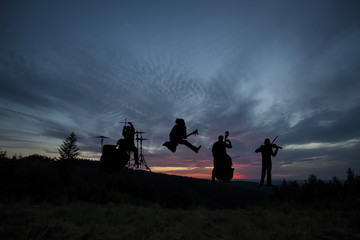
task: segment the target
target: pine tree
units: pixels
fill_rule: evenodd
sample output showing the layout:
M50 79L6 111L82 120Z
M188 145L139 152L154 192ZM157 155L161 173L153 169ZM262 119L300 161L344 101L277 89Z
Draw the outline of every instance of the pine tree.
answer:
M354 184L355 182L355 176L354 171L350 168L348 168L347 173L347 180L344 182L347 184Z
M79 152L80 149L77 146L77 138L75 133L73 132L71 132L70 136L66 138L62 144L61 144L59 149L58 149L60 156L60 160L73 160L77 158L80 153Z

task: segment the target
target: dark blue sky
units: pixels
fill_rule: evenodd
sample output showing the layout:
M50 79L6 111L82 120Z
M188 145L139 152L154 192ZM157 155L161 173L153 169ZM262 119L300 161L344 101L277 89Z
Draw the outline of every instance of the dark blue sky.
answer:
M237 177L259 178L261 156L253 152L265 139L280 135L276 143L285 146L274 160L273 177L305 178L312 173L322 178L344 177L348 167L360 172L359 152L360 142L359 118L360 114L360 3L356 1L117 1L17 1L4 0L0 5L0 148L11 154L29 155L35 153L58 156L57 148L72 130L77 134L82 156L99 160L100 151L99 140L93 136L102 135L112 137L104 142L113 145L121 135L122 126L119 122L126 118L134 123L136 129L146 131L145 158L154 170L177 174L205 177L210 177L212 164L211 144L228 129L234 147L227 152L234 157L235 171ZM190 137L189 141L203 147L198 155L181 146L174 155L162 146L177 117L185 118L189 131L199 128L199 135Z

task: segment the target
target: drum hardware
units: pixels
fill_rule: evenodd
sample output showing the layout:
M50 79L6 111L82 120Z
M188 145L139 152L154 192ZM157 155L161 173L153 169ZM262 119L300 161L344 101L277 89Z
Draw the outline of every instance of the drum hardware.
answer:
M128 122L127 123L127 119L126 117L124 122L118 122L120 123L124 123L124 126L126 126Z
M139 149L139 141L140 143L140 147L139 162L138 166L136 166L137 168L143 165L144 167L145 165L145 168L151 172L151 170L148 166L146 161L142 152L142 143L144 140L148 140L145 138L143 138L141 134L145 133L146 132L136 131L135 133L136 135L137 149ZM140 138L139 136L140 134Z
M103 143L105 138L109 138L110 137L102 136L98 136L94 138L100 138L101 140L101 149L103 147Z
M101 139L101 144L102 154L100 160L105 171L111 173L115 173L122 168L126 166L129 168L139 169L143 165L147 170L151 171L147 164L142 151L142 141L148 140L141 135L146 132L140 131L135 131L134 133L136 136L135 140L137 141L136 149L139 153L138 162L136 162L134 158L131 157L131 151L135 154L133 148L129 146L129 143L125 139L119 139L116 145L104 145L103 143L105 138L110 138L105 136L95 136ZM118 122L123 123L125 128L128 124L133 127L131 123L125 118L125 122ZM133 165L131 160L134 161Z

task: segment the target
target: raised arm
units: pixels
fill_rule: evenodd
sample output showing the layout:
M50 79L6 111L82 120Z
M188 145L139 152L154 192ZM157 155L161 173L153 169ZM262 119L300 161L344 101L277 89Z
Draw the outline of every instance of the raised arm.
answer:
M254 151L257 153L261 152L262 148L262 146L261 146Z

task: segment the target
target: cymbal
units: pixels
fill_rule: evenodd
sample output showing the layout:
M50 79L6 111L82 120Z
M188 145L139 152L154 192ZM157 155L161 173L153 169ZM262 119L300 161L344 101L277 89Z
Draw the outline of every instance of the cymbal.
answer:
M108 138L110 137L102 136L97 136L94 138Z
M138 131L134 132L138 134L145 133L147 132Z
M145 138L136 138L136 140L142 140L140 141L145 140L149 140Z

